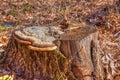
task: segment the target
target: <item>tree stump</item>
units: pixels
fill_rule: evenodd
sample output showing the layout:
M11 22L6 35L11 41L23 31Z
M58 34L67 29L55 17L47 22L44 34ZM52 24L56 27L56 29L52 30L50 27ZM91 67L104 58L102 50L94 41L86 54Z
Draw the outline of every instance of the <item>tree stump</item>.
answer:
M95 28L89 27L81 27L76 29L68 30L65 32L60 29L56 27L28 27L23 29L14 31L10 39L5 53L6 55L5 61L9 66L11 70L15 71L16 75L24 78L27 80L74 80L93 80L95 75L96 78L99 78L100 73L99 75L98 70L99 70L98 66L98 63L99 57L97 53L97 46L98 32ZM98 80L100 80L99 79L95 79Z

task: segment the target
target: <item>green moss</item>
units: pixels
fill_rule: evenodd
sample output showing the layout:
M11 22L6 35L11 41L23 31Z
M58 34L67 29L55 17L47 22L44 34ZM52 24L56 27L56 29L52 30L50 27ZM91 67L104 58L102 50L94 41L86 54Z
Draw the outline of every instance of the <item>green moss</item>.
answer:
M64 80L64 79L60 73L56 73L56 80Z
M8 30L9 29L11 28L1 25L0 26L0 33Z
M27 3L23 5L23 10L21 11L25 14L26 12L27 14L30 9L32 5L28 3Z
M58 71L57 73L56 71L56 80L64 80L65 76L68 80L76 80L76 79L72 72L71 71L68 58L65 56L64 57L64 53L63 55L59 50L55 50L54 54L55 53L56 54L57 64L59 70Z
M16 17L18 15L18 11L14 10L10 10L8 13L8 14L13 16Z
M69 73L68 80L77 80L73 74L71 73L70 75Z

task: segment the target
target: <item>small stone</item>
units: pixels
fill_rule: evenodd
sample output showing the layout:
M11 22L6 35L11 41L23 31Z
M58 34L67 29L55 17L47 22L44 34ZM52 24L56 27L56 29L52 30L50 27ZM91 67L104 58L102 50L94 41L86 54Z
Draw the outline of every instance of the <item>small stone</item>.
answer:
M4 44L0 44L0 49L3 45Z
M5 51L2 49L0 49L0 53L3 53Z

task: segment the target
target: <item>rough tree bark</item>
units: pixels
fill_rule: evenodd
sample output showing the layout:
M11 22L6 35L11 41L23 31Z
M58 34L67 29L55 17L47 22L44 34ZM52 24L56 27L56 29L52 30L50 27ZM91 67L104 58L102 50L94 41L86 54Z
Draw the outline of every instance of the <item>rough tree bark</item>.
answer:
M95 80L101 80L101 75L99 71L100 71L99 64L99 53L97 53L97 47L98 31L95 29L91 27L82 27L75 29L69 30L65 32L64 32L59 29L55 27L49 27L51 28L45 27L28 27L23 29L14 31L10 39L5 53L6 55L5 61L9 66L11 69L12 70L16 72L17 76L19 76L23 77L28 80L34 80L32 79L43 80Z

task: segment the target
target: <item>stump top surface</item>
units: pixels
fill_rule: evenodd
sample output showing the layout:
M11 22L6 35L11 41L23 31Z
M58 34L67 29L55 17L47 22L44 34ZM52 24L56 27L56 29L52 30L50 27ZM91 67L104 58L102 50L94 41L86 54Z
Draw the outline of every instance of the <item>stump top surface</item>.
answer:
M28 41L30 39L35 41L39 43L44 43L51 42L57 39L56 38L54 35L64 34L63 33L58 27L28 27L26 28L25 28L21 30L15 31L15 34L20 37L23 38L27 39L28 37Z
M90 35L91 34L96 32L98 30L93 27L81 27L73 30L70 30L62 35L60 36L60 40L75 40L82 39Z

